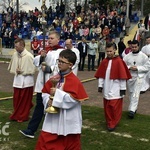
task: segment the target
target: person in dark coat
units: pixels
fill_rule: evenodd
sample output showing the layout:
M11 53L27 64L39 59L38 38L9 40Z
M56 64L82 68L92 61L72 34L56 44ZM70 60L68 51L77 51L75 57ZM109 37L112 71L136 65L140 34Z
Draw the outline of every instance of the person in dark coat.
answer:
M148 15L147 14L144 20L145 29L148 30L149 24L150 26L149 20L150 16L150 12Z
M84 37L82 37L82 41L78 44L78 49L80 52L80 56L79 69L80 71L84 71L85 59L87 55L87 50L88 46L86 42L86 38Z
M125 38L121 37L119 42L118 45L118 52L120 57L122 58L122 54L126 47L124 43L124 39Z

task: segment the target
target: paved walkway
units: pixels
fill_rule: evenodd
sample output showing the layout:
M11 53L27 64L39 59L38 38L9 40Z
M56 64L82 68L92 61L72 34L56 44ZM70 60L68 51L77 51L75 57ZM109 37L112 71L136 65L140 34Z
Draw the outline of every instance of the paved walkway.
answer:
M88 82L84 82L83 84L89 96L89 100L88 100L84 102L83 101L83 105L96 106L102 108L103 108L103 99L102 94L97 92L97 79L89 81ZM0 79L0 92L13 92L12 84L13 82L13 75L9 73L7 69L8 67L8 63L0 63L1 78ZM145 92L147 93L141 95L140 98L139 107L137 113L150 115L150 102L149 104L150 91ZM95 71L87 71L87 69L84 70L86 71L80 71L78 72L78 76L81 81L84 81L88 79L92 79L94 77ZM125 95L123 109L125 111L129 110L128 109L129 102L128 98L128 94ZM36 75L38 74L35 74L35 78L36 80Z
M132 23L131 26L129 34L129 36L125 36L124 41L125 44L127 45L128 40L131 40L132 41L138 28L138 25L134 23Z

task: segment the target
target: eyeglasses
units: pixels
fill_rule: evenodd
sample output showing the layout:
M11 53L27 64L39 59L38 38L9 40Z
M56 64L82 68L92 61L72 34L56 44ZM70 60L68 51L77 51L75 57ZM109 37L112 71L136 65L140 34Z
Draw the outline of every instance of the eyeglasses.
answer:
M71 64L68 62L66 62L59 59L56 60L57 64Z

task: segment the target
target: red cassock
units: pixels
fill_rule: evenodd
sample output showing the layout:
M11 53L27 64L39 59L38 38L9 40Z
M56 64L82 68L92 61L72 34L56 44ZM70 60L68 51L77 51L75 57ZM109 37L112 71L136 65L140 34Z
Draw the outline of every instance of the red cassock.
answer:
M80 80L75 76L73 72L69 72L71 73L64 75L64 82L62 90L70 94L73 99L74 97L74 99L79 101L83 101L88 99L88 96ZM52 87L52 83L50 78L45 84L42 90L43 93L48 93L49 95L50 89Z
M25 121L27 121L29 118L30 111L33 106L32 100L33 94L33 87L29 87L21 89L22 88L15 88L14 86L14 91L13 100L14 100L13 104L14 110L11 116L10 115L10 120L15 120L19 122L20 120L20 122Z
M52 134L47 132L41 131L41 133L39 137L38 142L35 148L35 150L65 150L63 149L70 150L68 149L73 150L81 150L80 134L70 134L66 136L59 135L55 134Z

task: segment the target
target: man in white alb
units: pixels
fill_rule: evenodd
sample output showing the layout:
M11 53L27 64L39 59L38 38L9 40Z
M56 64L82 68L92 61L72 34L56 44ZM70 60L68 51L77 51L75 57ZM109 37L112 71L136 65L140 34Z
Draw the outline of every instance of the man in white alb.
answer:
M76 55L77 59L76 62L72 68L74 74L77 75L78 71L78 65L80 61L80 53L78 49L74 47L72 43L72 39L68 39L65 41L65 45L67 49L71 49Z
M135 41L132 41L132 52L131 52L124 57L124 60L127 66L130 71L132 77L131 79L127 81L129 93L129 98L130 102L128 110L129 110L129 115L128 113L129 118L133 119L138 107L139 98L141 89L142 86L145 73L146 72L139 72L139 71L134 69L135 66L143 66L148 60L148 58L143 52L139 51L139 42L137 40L133 40Z

